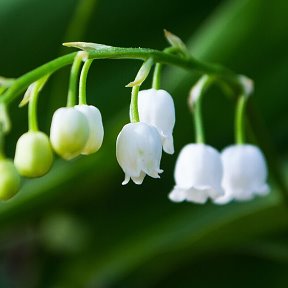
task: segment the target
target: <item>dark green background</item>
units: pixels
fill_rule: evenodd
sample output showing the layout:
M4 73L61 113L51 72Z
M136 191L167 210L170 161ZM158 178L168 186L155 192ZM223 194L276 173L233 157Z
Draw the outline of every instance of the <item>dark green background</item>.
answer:
M123 125L129 121L128 114L130 89L123 87L133 79L141 63L127 60L103 60L95 61L88 78L88 101L101 109L105 128L105 137L102 149L94 155L67 162L57 159L52 170L47 176L31 181L24 181L23 188L16 197L0 205L0 287L47 287L51 288L96 287L130 288L167 287L288 287L288 214L287 187L288 103L287 99L288 81L288 2L284 0L269 1L257 0L204 1L100 0L64 0L60 1L14 0L0 0L0 76L17 77L58 56L72 50L60 47L63 41L86 41L118 46L145 47L163 49L167 44L163 36L163 27L182 37L187 44L192 55L204 61L218 62L254 79L256 90L249 104L248 123L249 141L256 143L263 149L268 160L272 191L269 196L246 203L233 203L225 206L199 205L188 203L175 204L168 201L167 195L174 184L173 171L177 155L184 145L194 140L192 118L186 105L189 88L195 82L196 74L169 67L163 72L163 87L174 96L176 108L176 124L174 132L176 153L172 156L163 155L161 166L165 171L158 181L147 176L142 186L131 184L121 187L124 176L115 158L115 140ZM224 96L217 88L213 88L204 99L205 126L208 142L220 150L233 142L234 101ZM48 133L53 111L66 103L68 68L52 77L40 97L39 118L41 129ZM13 157L17 138L27 130L27 108L18 109L18 103L14 103L10 109L13 129L7 138L6 150L9 157ZM151 79L147 79L144 87L149 87Z

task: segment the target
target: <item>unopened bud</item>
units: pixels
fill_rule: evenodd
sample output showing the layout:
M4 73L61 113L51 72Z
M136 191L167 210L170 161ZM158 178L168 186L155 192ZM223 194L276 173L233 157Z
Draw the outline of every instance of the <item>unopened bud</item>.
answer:
M79 111L74 108L70 107L58 109L54 114L52 120L50 132L50 138L53 149L64 159L69 160L76 157L81 154L87 142L89 135L89 129L88 122L85 116Z
M7 200L11 198L17 193L20 188L21 179L12 161L8 159L1 159L0 162L0 200Z
M15 156L14 163L20 175L27 177L39 177L45 175L50 169L52 165L53 161L53 153L51 145L48 136L42 132L35 132L29 131L21 136L18 140L16 147L16 151Z

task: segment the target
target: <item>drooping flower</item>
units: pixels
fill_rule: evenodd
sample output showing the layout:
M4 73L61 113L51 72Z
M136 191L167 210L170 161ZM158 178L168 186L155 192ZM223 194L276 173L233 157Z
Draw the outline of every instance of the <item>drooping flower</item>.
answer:
M205 203L208 198L216 199L218 197L225 194L221 186L223 171L220 154L217 150L210 146L202 144L188 144L181 150L177 160L174 174L176 185L169 195L169 200L176 202L181 202L185 200L190 202L201 203Z
M267 169L265 159L260 149L256 146L247 144L243 145L238 144L230 146L224 149L221 156L224 170L222 185L225 191L225 195L215 200L215 203L220 204L224 204L234 199L236 200L243 201L252 199L255 195L266 195L269 191L269 187L266 182L267 178Z
M89 137L84 148L81 153L82 154L86 155L91 154L97 152L100 148L102 144L104 135L104 131L103 127L101 114L99 110L99 109L94 106L90 105L78 105L74 107L76 109L83 113L86 118L88 122L89 128Z
M18 191L20 188L21 179L13 163L10 159L1 159L0 162L0 200L7 200L14 196Z
M20 137L17 142L14 163L20 175L27 177L38 177L42 176L47 173L50 169L52 165L53 161L53 153L51 145L48 136L42 132L38 131L37 132L29 131Z
M162 154L162 150L161 139L157 130L157 129L145 123L138 122L136 123L130 123L125 125L117 137L116 148L116 156L118 162L125 174L125 179L122 184L124 185L128 183L131 178L135 184L141 184L143 181L146 174L154 178L160 178L159 173L163 172L160 168L160 162Z
M174 154L174 149L173 138L172 134L175 123L175 111L173 99L167 91L163 90L150 89L140 91L138 95L138 108L140 121L156 127L161 137L163 148L164 151L169 154Z
M81 154L83 150L86 145L89 135L89 129L88 122L86 118L83 113L74 108L70 107L66 107L64 108L60 108L56 110L53 116L51 125L50 134L50 138L53 149L64 159L69 160L76 157Z

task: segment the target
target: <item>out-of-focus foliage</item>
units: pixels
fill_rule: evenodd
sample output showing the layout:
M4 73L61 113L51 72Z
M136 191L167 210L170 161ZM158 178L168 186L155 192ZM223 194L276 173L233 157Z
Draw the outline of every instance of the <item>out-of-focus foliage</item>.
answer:
M104 145L97 154L67 162L58 160L47 176L31 181L26 180L20 193L8 203L0 203L0 287L126 287L218 287L286 287L288 283L288 210L286 192L288 171L287 160L288 134L287 127L288 23L287 18L288 4L286 0L267 1L257 0L154 1L150 0L96 1L90 0L72 1L0 0L0 76L16 77L70 50L60 46L63 41L88 41L117 46L138 46L162 49L167 45L163 36L163 28L173 31L187 42L192 55L203 60L221 63L240 73L255 79L256 91L249 105L249 140L259 144L265 152L270 166L270 181L272 189L270 196L247 203L233 203L225 206L182 204L168 202L167 195L174 184L173 171L176 156L164 156L161 165L165 171L160 180L146 179L141 187L131 184L122 188L121 183L124 176L115 159L115 140L123 125L128 122L128 109L130 89L123 87L133 79L141 63L135 61L105 60L95 61L88 78L88 100L101 110L105 127ZM170 67L163 74L163 86L174 96L176 107L175 147L177 156L182 146L193 141L193 124L186 104L188 91L198 75ZM204 99L205 127L209 144L221 149L233 141L233 124L234 100L225 98L216 87ZM52 76L40 97L39 106L40 127L48 133L53 111L66 103L68 68ZM7 155L13 157L17 138L27 130L27 108L18 109L15 102L10 109L13 127L6 142ZM143 87L149 87L149 78Z

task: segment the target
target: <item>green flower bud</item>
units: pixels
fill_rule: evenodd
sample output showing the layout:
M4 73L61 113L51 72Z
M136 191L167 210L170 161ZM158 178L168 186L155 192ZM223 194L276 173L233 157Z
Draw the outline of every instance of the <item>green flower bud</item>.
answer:
M14 161L14 163L20 175L27 177L39 177L45 175L50 169L52 165L53 161L53 153L51 145L48 136L42 132L36 131L29 131L21 136L18 140L16 147L16 151Z
M21 179L12 161L8 159L1 159L0 162L0 200L7 200L11 198L17 193L20 188L20 185Z
M81 154L86 144L89 137L89 126L86 118L84 114L74 108L59 108L54 114L52 120L50 132L50 138L53 149L64 159L69 160Z

